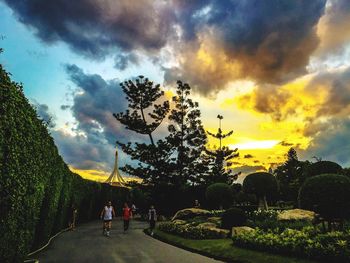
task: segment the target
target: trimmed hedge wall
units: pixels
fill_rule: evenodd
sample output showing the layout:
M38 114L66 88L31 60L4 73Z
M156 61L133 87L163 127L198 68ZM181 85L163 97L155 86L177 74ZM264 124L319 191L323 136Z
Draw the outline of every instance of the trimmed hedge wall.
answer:
M111 199L114 205L118 202L118 207L126 200L128 193L127 189L116 188L83 179L78 175L71 172L59 154L54 142L47 129L47 124L38 118L37 114L23 94L22 86L11 81L9 74L0 66L0 232L1 236L0 243L0 262L22 262L29 251L38 247L45 243L51 235L68 226L72 203L78 208L78 222L82 222L97 218L99 213L107 199Z

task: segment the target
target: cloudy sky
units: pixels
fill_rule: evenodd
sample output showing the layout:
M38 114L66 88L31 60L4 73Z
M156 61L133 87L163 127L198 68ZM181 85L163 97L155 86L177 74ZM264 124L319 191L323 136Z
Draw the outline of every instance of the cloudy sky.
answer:
M347 168L350 164L350 0L192 0L138 0L83 0L77 1L63 0L45 1L0 0L0 47L4 48L4 53L0 55L0 61L16 80L23 83L25 94L36 107L40 116L45 119L51 118L50 130L63 157L70 167L84 176L100 179L109 174L112 170L115 141L143 141L148 139L126 130L111 115L126 109L126 103L119 85L121 81L143 75L162 85L167 94L171 94L178 79L190 84L202 111L202 119L206 129L212 131L217 130L218 114L224 115L223 130L234 130L234 135L225 140L223 144L239 148L240 156L235 163L237 171L248 172L267 169L284 160L284 155L290 147L295 147L301 159L310 159L314 156L338 162ZM165 126L160 128L155 138L161 139L164 135ZM130 160L121 154L121 166ZM208 143L213 147L216 142L212 140Z

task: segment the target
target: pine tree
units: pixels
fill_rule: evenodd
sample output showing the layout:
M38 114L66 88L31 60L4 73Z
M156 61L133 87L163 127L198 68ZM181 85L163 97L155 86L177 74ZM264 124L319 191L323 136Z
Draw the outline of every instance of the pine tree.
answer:
M200 118L201 114L198 102L193 102L190 97L191 93L191 87L186 83L179 82L178 80L176 94L172 99L174 106L169 116L169 120L173 122L168 126L169 134L166 139L167 141L175 151L176 156L175 158L176 168L174 176L175 176L174 180L176 184L183 185L189 182L196 183L200 174L204 171L206 167L201 157L204 151L207 140L207 137Z
M281 165L276 168L274 172L279 183L280 189L280 194L282 199L286 201L292 201L297 202L298 192L301 185L303 181L303 172L304 168L307 164L307 162L302 162L298 160L297 153L294 148L290 148L286 155L286 161Z
M165 180L168 175L171 153L167 143L162 140L154 141L153 133L160 125L169 112L169 102L165 100L162 104L156 104L156 101L163 97L164 93L160 88L160 84L154 85L153 82L140 75L135 81L129 80L120 84L124 92L129 103L128 108L125 113L121 112L113 115L120 122L125 125L127 129L131 130L140 134L148 135L151 144L143 143L138 143L132 144L131 142L125 143L117 141L117 143L125 153L129 155L132 160L139 160L137 168L128 164L120 168L127 173L139 177L152 184Z
M226 146L222 146L222 140L232 135L233 131L232 130L225 134L221 128L221 121L223 118L223 116L219 115L217 117L219 120L219 124L218 133L214 134L208 131L206 132L211 136L219 140L219 148L213 151L208 149L205 150L207 155L208 161L209 159L211 169L206 179L206 183L209 184L218 182L222 182L232 184L237 178L239 174L233 174L232 168L232 159L239 156L238 149L230 149Z

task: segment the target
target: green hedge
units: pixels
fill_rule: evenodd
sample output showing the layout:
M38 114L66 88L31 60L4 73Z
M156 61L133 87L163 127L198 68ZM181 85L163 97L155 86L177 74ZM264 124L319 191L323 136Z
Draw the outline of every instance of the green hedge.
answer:
M51 235L68 226L71 205L74 203L78 209L78 221L82 222L97 218L100 210L108 198L119 205L126 200L127 190L116 188L85 180L78 175L71 172L60 156L52 138L48 132L46 123L39 119L37 114L23 94L22 86L12 81L0 64L0 210L0 262L22 262L28 252L46 243Z

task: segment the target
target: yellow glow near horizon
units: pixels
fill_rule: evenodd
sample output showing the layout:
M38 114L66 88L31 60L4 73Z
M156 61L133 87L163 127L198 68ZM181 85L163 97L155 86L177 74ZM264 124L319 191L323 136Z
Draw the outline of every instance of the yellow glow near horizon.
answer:
M254 140L256 141L251 141L234 144L229 145L229 147L233 149L237 148L242 150L261 149L270 149L277 145L280 142L277 140Z
M94 181L99 182L105 182L110 174L106 172L102 171L94 170L89 170L77 169L71 166L69 167L72 172L76 173L85 179ZM126 182L135 181L140 182L141 180L142 179L132 177L128 177L124 176L123 178Z

